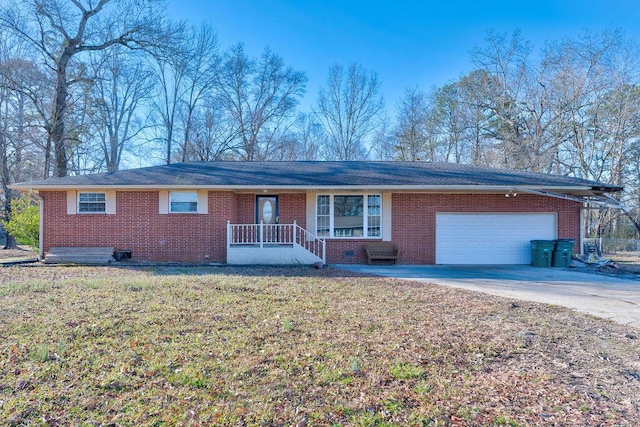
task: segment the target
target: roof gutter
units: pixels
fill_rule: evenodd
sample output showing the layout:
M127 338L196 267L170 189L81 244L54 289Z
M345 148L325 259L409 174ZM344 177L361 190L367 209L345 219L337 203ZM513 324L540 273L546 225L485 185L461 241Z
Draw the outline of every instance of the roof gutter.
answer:
M39 190L44 191L69 190L106 189L127 190L131 191L140 190L181 189L241 190L260 191L264 190L273 191L278 190L283 191L290 190L303 191L337 191L346 190L351 191L364 190L387 191L491 191L499 193L506 192L519 188L512 185L323 185L319 186L301 185L214 185L186 184L171 184L127 185L119 184L115 185L101 184L65 185L56 185L38 186L14 184L8 188L25 191ZM548 191L544 188L552 188L556 190L575 191L592 191L592 187L584 186L563 186L541 185L528 187L533 190Z

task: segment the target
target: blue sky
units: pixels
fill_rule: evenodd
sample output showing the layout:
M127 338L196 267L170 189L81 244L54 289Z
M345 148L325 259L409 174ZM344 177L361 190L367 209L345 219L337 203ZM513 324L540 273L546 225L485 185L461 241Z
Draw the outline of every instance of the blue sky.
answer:
M539 49L546 40L558 40L564 37L574 37L585 30L600 31L608 27L622 28L628 37L640 42L640 0L622 0L474 1L442 0L438 1L284 0L169 0L169 12L172 17L198 23L205 20L217 28L221 47L225 48L239 41L245 42L247 53L258 56L266 45L283 57L286 63L306 73L309 79L306 95L299 108L306 112L315 101L319 87L324 83L329 66L334 63L347 64L354 61L378 73L389 112L393 114L394 106L406 87L418 86L426 90L454 80L471 70L469 52L477 45L482 45L487 30L491 28L510 33L517 29Z

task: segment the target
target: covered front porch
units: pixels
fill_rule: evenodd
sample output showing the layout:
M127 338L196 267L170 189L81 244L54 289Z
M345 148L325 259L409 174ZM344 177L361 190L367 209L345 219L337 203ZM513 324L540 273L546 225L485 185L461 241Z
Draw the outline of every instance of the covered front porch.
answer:
M298 225L296 221L291 224L266 224L262 222L255 224L233 224L228 220L227 225L227 264L240 265L260 264L273 265L326 263L326 241L317 237Z

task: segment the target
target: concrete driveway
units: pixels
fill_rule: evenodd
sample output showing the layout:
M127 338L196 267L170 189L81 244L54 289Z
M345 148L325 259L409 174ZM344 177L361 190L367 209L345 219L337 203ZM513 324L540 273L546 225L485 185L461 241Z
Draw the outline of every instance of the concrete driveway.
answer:
M640 281L615 278L566 269L540 268L528 266L403 266L333 265L333 267L357 272L430 283L482 292L515 299L553 304L570 308L580 312L615 321L622 324L640 327Z

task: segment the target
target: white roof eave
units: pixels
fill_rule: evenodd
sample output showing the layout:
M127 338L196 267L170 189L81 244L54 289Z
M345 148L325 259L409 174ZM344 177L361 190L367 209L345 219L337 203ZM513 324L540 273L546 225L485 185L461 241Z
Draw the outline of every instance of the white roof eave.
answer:
M365 185L349 185L339 186L333 185L317 186L281 185L200 185L180 184L164 185L160 184L146 185L37 185L24 184L13 184L8 187L12 189L26 191L47 191L88 190L103 189L132 191L147 190L168 190L201 189L231 191L254 191L258 192L269 191L311 191L315 192L328 191L364 191L391 191L404 192L408 191L455 192L494 192L525 191L523 189L565 191L569 192L582 191L592 192L592 186L571 186L533 185L529 186L499 185Z

